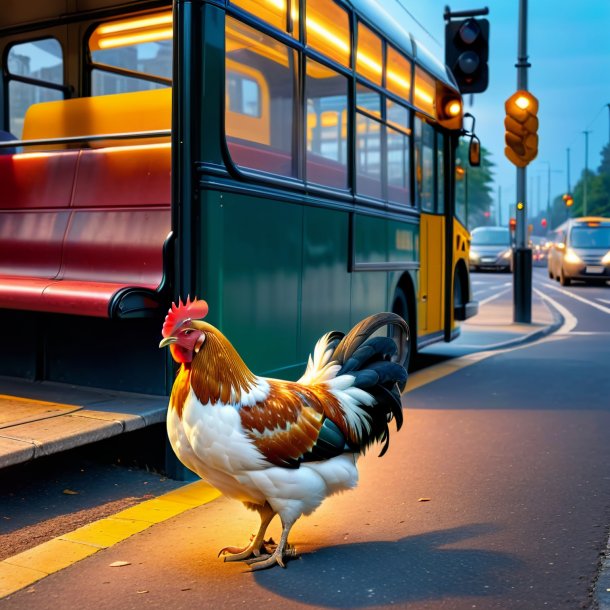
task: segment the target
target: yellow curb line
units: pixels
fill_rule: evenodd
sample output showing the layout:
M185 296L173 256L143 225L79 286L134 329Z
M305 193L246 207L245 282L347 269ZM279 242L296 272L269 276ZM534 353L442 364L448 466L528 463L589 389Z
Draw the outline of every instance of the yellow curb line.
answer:
M55 538L0 562L0 599L36 582L81 560L147 529L156 523L159 523L193 508L211 502L222 494L203 481L197 481L153 499L145 501L139 504Z
M458 371L466 367L474 364L490 356L501 353L506 350L494 350L492 351L484 351L472 353L446 362L442 362L424 369L415 372L409 375L405 392L406 395L412 391Z

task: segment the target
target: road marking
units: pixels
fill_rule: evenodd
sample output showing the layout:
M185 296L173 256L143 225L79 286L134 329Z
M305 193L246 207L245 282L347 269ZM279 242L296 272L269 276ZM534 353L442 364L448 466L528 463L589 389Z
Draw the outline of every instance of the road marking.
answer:
M108 548L154 525L184 512L212 501L220 496L220 492L203 481L197 481L119 512L112 516L104 518L62 535L4 560L0 562L0 599L40 580L53 573L61 570L103 549Z
M558 287L550 283L545 283L544 285L562 293L584 303L596 308L605 313L610 314L610 308L604 306L594 302L586 299L578 295L571 292Z
M597 300L602 302L605 303L610 304L610 300L604 299L597 297Z
M483 305L492 301L498 298L507 292L508 292L508 288L504 290L491 296L486 299L479 301L479 306Z
M577 318L565 307L536 288L533 288L534 292L541 298L549 302L553 307L557 309L564 319L563 325L557 330L555 334L568 334L575 328L578 322Z

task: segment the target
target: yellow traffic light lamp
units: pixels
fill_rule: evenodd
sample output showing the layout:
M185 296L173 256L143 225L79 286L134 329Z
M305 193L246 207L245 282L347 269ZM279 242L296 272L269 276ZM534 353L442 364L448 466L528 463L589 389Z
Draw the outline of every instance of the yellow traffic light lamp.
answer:
M562 196L562 198L567 208L572 206L574 202L573 197L571 194L567 193Z
M507 99L505 103L506 116L504 121L505 127L505 154L509 161L518 167L525 167L537 156L538 148L538 137L537 132L539 125L537 116L539 105L537 98L529 92L524 90L519 90Z

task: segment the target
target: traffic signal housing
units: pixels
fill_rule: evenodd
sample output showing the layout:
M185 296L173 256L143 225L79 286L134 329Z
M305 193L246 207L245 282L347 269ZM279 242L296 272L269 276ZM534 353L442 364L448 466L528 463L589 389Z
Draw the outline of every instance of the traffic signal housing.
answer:
M539 106L537 98L529 92L524 90L519 90L509 97L505 103L506 116L504 121L505 127L505 154L509 161L518 167L524 168L538 155L538 137L537 132L539 125L537 114Z
M485 19L477 19L471 17L461 20L451 20L447 22L445 30L445 62L450 68L462 93L480 93L486 90L488 85L489 29L489 21Z
M572 194L566 193L562 196L563 201L564 200L566 207L570 207L572 206L574 202Z

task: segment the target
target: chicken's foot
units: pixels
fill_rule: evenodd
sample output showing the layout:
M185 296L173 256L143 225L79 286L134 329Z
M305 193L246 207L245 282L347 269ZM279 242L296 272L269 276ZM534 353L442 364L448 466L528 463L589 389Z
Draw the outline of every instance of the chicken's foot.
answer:
M251 566L250 567L252 571L267 569L277 564L284 568L286 567L284 560L289 557L296 557L296 550L294 546L288 544L287 540L292 524L284 524L280 541L273 553L268 556L260 556L249 559L244 562Z
M261 556L261 548L263 551L263 558L270 556L277 546L272 539L265 541L264 538L268 525L276 514L273 510L270 505L266 503L263 507L256 507L261 519L261 523L257 534L252 536L248 545L242 548L238 547L230 546L224 548L219 552L219 556L224 555L224 562L230 562L240 561L252 558L257 558Z

